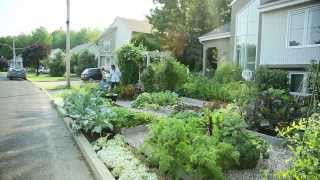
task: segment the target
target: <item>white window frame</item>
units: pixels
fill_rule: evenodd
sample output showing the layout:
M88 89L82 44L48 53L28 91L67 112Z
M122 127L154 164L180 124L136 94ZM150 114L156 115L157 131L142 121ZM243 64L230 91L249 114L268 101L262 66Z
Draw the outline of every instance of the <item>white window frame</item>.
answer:
M110 40L108 40L104 42L104 51L107 52L111 52L111 44Z
M288 11L287 24L287 34L286 43L286 47L291 49L298 48L305 48L320 47L320 44L308 44L309 22L310 10L314 8L320 8L320 5L311 5L313 6L308 6L306 7ZM303 12L305 13L304 22L304 30L302 40L302 44L298 46L291 46L289 45L291 36L291 32L292 16L293 15Z
M308 96L309 94L307 90L308 90L308 82L309 72L297 71L289 71L288 76L289 74L289 88L290 90L291 81L291 76L297 74L299 75L303 75L303 81L302 92L292 92L290 91L291 96L292 95L303 96Z
M238 28L237 28L239 23L238 20L238 15L248 8L249 8L250 4L251 5L257 1L259 2L258 6L260 6L260 0L250 0L246 5L239 10L235 16L235 21L236 19L235 26L235 31L234 42L234 46L233 50L234 52L233 56L234 62L241 66L243 65L239 64L241 62L237 62L237 37ZM259 11L258 24L258 30L257 35L256 50L255 61L254 63L250 63L246 62L249 64L255 64L255 69L257 69L258 65L257 58L258 60L258 53L259 35L259 31L260 17L260 13ZM246 40L245 39L247 45L247 38ZM245 54L247 53L245 50Z

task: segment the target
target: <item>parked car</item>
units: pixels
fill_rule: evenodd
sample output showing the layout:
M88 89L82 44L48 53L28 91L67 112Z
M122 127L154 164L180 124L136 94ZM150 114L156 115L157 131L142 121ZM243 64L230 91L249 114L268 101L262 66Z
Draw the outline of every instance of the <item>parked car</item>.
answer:
M102 75L100 69L101 68L88 68L84 70L81 74L81 79L85 81L92 80L100 80L102 79Z
M14 67L10 67L8 70L7 74L7 78L10 80L17 78L20 78L26 80L26 70L24 68Z
M46 74L48 74L50 70L49 69L44 67L45 66L41 66L39 69L39 73Z

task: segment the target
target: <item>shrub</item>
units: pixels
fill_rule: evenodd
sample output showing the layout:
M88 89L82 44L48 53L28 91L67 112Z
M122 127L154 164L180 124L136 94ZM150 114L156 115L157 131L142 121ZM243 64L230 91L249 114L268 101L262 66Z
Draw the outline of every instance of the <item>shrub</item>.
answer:
M235 64L227 63L220 63L218 67L214 74L214 81L221 83L228 83L237 81L241 81L242 79L242 72L240 66Z
M146 49L146 50L150 51L161 50L161 46L160 45L161 43L159 37L152 34L140 33L135 33L130 41L134 46L139 47L137 46L143 45Z
M289 96L288 92L284 90L270 88L270 89L258 93L256 97L251 101L246 109L246 113L245 117L247 121L251 128L258 130L263 130L261 131L267 130L272 132L275 128L284 123L287 123L293 120L302 116L303 114L302 110L299 105L295 103L293 97Z
M146 140L145 151L150 152L148 159L152 164L158 166L161 173L165 175L169 175L176 179L189 176L192 179L223 179L223 171L235 168L251 168L255 166L260 158L260 154L266 154L268 147L262 140L252 135L245 129L246 125L234 108L230 108L211 113L209 111L204 118L200 119L195 116L185 119L165 119L153 122L150 128L150 137Z
M117 86L115 92L116 90L116 92L119 96L120 98L125 99L132 99L136 94L135 86L133 85L119 85L121 86Z
M256 72L255 75L255 83L256 83L259 90L261 91L269 89L269 88L278 89L288 90L289 88L288 82L289 84L288 74L286 71L274 69L270 69L265 67L259 67Z
M65 63L64 59L65 59L64 53L60 51L61 52L56 53L55 57L54 58L49 60L49 75L51 76L55 76L53 77L58 76L56 77L60 76L63 76L65 72Z
M97 67L97 59L96 59L94 54L92 54L87 51L85 51L79 55L77 63L75 67L74 68L75 72L79 77L83 71L87 68L92 68ZM73 57L76 58L76 56Z
M157 109L161 106L172 106L177 104L178 102L178 95L169 91L163 91L165 92L147 93L143 93L138 96L134 102L133 101L132 107L137 108L146 108Z
M291 143L290 148L293 153L293 157L290 162L293 163L288 170L281 171L278 175L280 179L320 179L319 165L320 163L320 140L319 142L320 136L320 114L315 113L311 117L299 120L300 121L295 122L290 126L280 131L280 135L287 138L290 143Z
M127 44L120 48L117 52L118 59L119 63L119 67L121 71L122 75L121 76L121 82L126 85L129 84L135 84L138 82L139 78L139 66L143 61L143 57L142 53L144 50L144 48L140 46L137 47L132 44Z
M156 84L156 74L153 66L150 66L148 67L143 71L141 79L143 83L144 89L144 91L151 92L156 90L157 89Z
M163 90L168 90L172 91L181 86L185 82L187 78L187 74L188 70L187 69L183 64L179 63L176 59L170 58L168 58L165 62L163 68L164 69L159 69L159 73L158 71L160 89Z
M144 85L146 91L159 90L170 90L172 91L178 88L179 88L186 82L187 78L188 71L186 67L175 59L173 58L169 58L165 60L157 63L153 64L146 69L143 74L142 81Z
M8 67L8 63L6 59L4 57L0 57L0 71L7 71Z
M244 102L245 98L250 94L254 94L255 89L252 84L239 81L235 81L230 83L219 83L212 79L207 79L209 78L199 75L195 74L191 74L191 76L189 76L187 81L178 91L180 95L207 100L218 100L226 102L232 102L235 100L239 101Z

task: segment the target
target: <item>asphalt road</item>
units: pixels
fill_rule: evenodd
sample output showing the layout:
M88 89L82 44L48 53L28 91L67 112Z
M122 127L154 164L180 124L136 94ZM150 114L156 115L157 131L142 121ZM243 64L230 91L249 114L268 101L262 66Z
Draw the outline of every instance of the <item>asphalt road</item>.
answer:
M37 88L27 81L7 81L3 74L0 74L0 180L79 180L91 180L93 177L83 157L75 143L70 133L62 120L58 115L56 111L51 105L48 97Z

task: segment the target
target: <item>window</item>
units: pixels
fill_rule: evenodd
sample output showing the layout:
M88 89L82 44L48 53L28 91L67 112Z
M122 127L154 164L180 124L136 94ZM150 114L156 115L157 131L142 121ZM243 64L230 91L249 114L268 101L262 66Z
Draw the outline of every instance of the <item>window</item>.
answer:
M291 47L298 47L315 46L319 45L320 47L320 19L319 21L320 15L320 6L315 6L317 7L311 7L300 10L289 12L288 31L288 46Z
M236 42L235 53L235 57L237 61L243 69L248 69L252 71L256 70L255 69L256 59L256 51L258 39L258 30L259 18L259 14L258 10L259 2L260 1L256 0L250 3L249 3L247 7L245 7L242 11L237 14L236 21L237 21L236 28L236 39L235 37Z
M308 73L306 72L289 72L290 85L289 88L291 94L307 94L308 92L307 88L308 84L307 85Z
M104 44L104 49L106 52L110 52L111 50L111 45L110 41L105 41Z
M315 7L317 8L311 8L309 15L309 25L308 40L308 44L310 44L312 45L316 44L320 45L320 7Z

